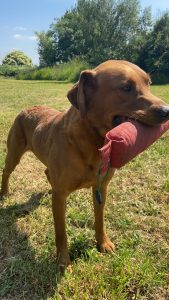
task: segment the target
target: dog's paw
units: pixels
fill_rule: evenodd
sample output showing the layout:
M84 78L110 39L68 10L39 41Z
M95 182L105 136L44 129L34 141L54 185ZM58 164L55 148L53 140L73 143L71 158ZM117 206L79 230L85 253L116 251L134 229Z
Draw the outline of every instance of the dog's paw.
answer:
M73 271L72 267L71 260L70 261L69 255L65 255L61 254L59 256L58 254L57 261L57 269L58 273L63 274L64 274L66 270L71 273L72 273L72 269Z
M115 246L108 238L106 239L101 243L98 244L98 247L99 251L103 253L108 252L110 253L115 251Z
M8 192L4 192L0 191L0 201L2 201L6 199L9 195L9 193Z

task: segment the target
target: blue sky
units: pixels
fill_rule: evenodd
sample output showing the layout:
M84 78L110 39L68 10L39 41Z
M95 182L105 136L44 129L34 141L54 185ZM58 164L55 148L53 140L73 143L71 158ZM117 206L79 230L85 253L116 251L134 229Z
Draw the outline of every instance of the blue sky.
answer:
M38 64L37 41L36 43L35 31L47 30L55 18L58 18L63 15L65 11L73 6L76 2L76 0L0 0L0 61L8 53L14 49L22 50L29 56L33 59L33 63ZM143 7L151 5L154 18L158 16L160 11L164 11L169 8L169 0L163 0L159 1L151 0L141 0L140 2Z

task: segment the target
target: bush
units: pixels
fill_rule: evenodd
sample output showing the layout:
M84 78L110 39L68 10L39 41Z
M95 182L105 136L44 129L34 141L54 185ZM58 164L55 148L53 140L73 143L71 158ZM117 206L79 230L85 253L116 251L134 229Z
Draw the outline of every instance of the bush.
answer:
M37 68L24 70L20 72L17 74L16 79L23 80L52 80L61 81L74 82L78 80L80 72L85 69L89 68L89 64L84 61L77 59L75 59L69 62L58 65L57 65L53 67Z
M14 77L18 75L19 73L25 71L23 72L28 72L29 69L29 73L32 68L27 66L23 66L11 65L0 65L0 76L9 77Z
M153 84L160 84L158 85L165 84L169 84L169 70L157 70L153 72L152 71L151 76Z
M3 65L7 65L22 66L32 66L32 61L28 56L23 53L25 52L19 51L13 51L11 52L5 56L5 57L2 62Z

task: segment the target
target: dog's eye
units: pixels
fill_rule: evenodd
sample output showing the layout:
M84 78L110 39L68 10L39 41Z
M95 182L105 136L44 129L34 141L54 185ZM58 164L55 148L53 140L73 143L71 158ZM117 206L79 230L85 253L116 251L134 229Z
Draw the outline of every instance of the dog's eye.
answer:
M130 84L128 84L124 86L123 85L122 90L126 92L130 92L132 89L132 85Z

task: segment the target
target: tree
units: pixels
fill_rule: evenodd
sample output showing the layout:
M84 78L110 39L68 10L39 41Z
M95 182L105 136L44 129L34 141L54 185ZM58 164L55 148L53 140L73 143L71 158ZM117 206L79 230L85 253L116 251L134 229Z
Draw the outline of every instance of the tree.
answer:
M155 71L160 70L160 71L169 70L169 12L167 12L156 22L146 44L145 45L141 54L140 53L141 59L141 63L144 68L148 71L151 72Z
M138 0L77 0L77 3L75 7L65 13L64 16L57 20L50 26L50 30L44 34L47 38L50 32L51 45L55 45L55 49L51 47L52 52L47 45L47 53L49 50L53 58L53 62L65 62L74 57L79 56L86 60L91 64L95 65L107 59L121 59L136 60L138 56L138 52L145 41L150 24L150 9L142 12ZM44 54L45 50L42 36L39 33L38 37L39 41L39 48L40 59L47 61Z
M136 32L131 37L130 42L127 47L126 50L127 51L126 56L129 60L139 65L141 65L141 56L142 50L147 42L152 29L152 22L151 7L148 7L144 9L140 15L138 24Z
M3 65L16 65L21 66L25 65L30 66L32 65L32 61L28 56L23 53L25 52L19 51L13 51L11 52L5 56L5 57L2 62Z
M46 34L44 31L38 33L37 31L36 34L39 41L38 46L38 51L40 59L40 65L43 66L50 66L54 65L57 60L57 44L54 39L53 33L50 29Z

